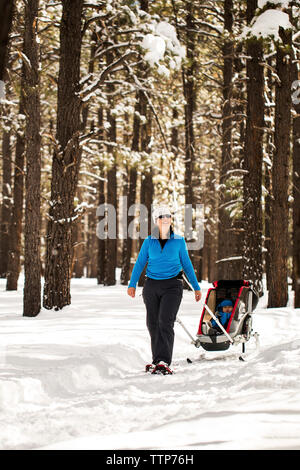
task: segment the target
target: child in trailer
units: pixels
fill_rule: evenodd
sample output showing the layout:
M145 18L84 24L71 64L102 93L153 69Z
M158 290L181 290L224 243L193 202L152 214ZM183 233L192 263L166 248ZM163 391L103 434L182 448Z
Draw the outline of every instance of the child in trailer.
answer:
M233 307L233 303L230 299L222 301L217 307L217 311L216 314L215 314L219 321L226 330L226 328L229 320L232 313ZM211 319L210 323L211 323L212 328L210 328L208 334L212 336L214 335L223 334L223 332L217 323L214 319Z

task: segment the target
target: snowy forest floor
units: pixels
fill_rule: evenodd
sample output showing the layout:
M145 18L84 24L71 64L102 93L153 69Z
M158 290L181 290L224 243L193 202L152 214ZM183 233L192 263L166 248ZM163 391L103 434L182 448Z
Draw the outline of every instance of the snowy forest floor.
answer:
M134 300L126 295L127 287L119 285L110 287L97 286L95 279L72 279L72 304L58 312L43 309L36 319L22 317L22 278L18 292L5 292L5 279L0 279L0 449L175 449L227 449L300 449L300 311L293 308L292 290L287 308L267 309L267 293L261 298L253 316L253 329L260 334L260 349L256 351L254 338L246 344L246 362L238 361L242 346L232 347L226 352L214 353L195 348L181 326L177 322L173 362L174 376L158 376L144 373L145 364L151 361L149 337L145 324L145 311L140 287ZM202 282L203 299L197 304L191 291L185 291L179 314L187 329L196 334L206 292L210 284ZM194 361L188 365L187 357Z

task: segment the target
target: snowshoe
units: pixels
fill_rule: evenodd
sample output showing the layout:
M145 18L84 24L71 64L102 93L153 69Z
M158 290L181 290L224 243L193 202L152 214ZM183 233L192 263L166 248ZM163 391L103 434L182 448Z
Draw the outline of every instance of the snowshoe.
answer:
M152 373L156 366L154 365L156 364L154 364L150 363L152 364L147 364L145 367L145 372L149 372Z
M168 375L173 374L173 371L170 369L168 364L162 361L160 361L155 367L153 371L152 370L152 374L157 374Z

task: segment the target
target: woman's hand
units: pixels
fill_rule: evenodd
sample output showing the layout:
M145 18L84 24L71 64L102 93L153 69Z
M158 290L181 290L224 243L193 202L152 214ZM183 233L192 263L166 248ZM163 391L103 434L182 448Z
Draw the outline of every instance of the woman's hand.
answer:
M197 290L193 293L195 293L195 298L196 302L200 301L201 297L201 295L202 295L200 290Z
M134 298L135 297L135 293L136 289L132 287L129 287L127 291L127 294L132 297Z

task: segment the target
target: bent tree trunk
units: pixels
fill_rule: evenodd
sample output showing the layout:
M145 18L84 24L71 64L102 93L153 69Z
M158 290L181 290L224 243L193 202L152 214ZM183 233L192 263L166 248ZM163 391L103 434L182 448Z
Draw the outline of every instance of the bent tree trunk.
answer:
M83 0L64 0L60 34L60 64L58 80L57 133L57 145L53 156L52 169L51 196L47 234L47 245L43 304L45 308L50 308L60 309L71 303L70 288L72 253L72 224L74 220L74 198L77 186L81 155L79 144L80 122L80 98L78 94L79 88L81 44L82 40L81 31L81 23Z

